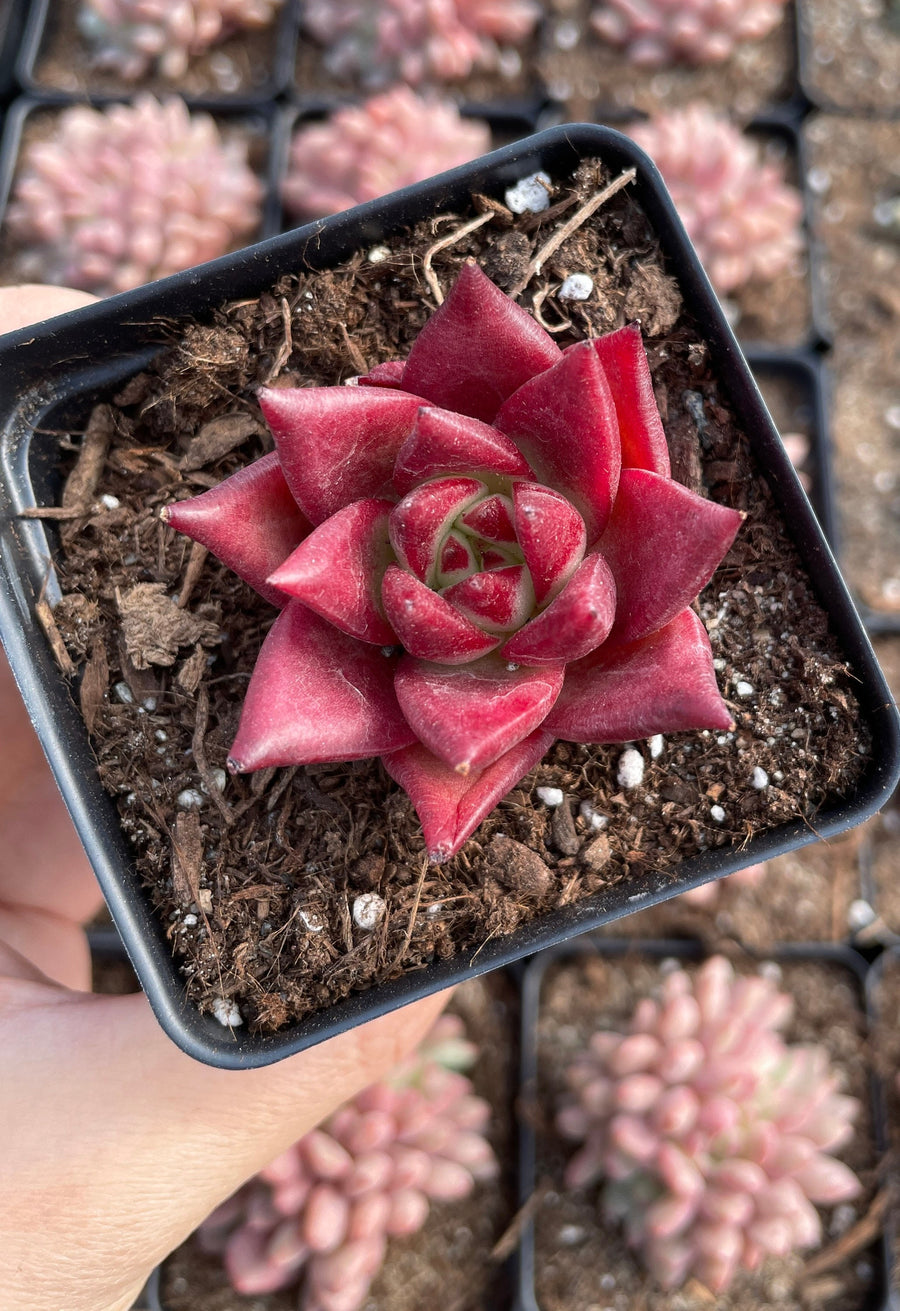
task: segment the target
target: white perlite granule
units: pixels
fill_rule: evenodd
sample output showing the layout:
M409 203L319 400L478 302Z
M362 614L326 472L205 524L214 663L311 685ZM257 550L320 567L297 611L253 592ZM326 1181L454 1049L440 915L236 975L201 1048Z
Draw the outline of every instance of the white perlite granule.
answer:
M592 293L594 285L593 280L585 273L575 273L568 276L561 285L557 294L559 299L565 300L584 301L588 299Z
M539 786L536 790L537 797L546 805L550 807L558 807L563 804L564 794L562 790L558 788L545 786Z
M619 758L617 773L617 779L620 786L627 789L631 789L640 786L643 781L644 773L644 760L642 754L636 748L627 748Z
M354 899L352 910L352 918L356 927L369 932L375 928L385 913L386 907L386 902L378 893L363 893Z
M237 1005L233 1000L222 997L216 997L212 1004L212 1013L215 1019L224 1027L232 1028L243 1025L243 1017Z
M539 171L523 178L505 193L505 205L515 214L542 212L550 207L550 178L546 173Z
M760 790L765 789L769 783L769 777L766 771L761 766L756 766L753 770L751 781L753 788Z

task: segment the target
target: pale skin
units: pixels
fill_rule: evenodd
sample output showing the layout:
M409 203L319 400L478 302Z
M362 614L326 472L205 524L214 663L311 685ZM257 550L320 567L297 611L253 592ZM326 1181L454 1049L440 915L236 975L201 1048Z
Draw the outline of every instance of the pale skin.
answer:
M58 794L6 663L0 655L0 1171L0 1311L127 1311L151 1270L240 1184L355 1093L384 1074L423 1038L447 997L429 998L261 1071L229 1072L203 1066L181 1053L163 1033L142 994L113 998L90 994L90 961L81 925L101 907L100 892ZM0 333L88 304L87 294L50 287L0 288Z

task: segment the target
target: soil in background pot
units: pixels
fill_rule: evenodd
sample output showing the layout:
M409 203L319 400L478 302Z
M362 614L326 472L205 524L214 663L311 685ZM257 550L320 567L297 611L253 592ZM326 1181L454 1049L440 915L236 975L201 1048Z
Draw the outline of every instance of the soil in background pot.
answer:
M542 31L542 45L538 66L551 98L564 103L567 117L575 121L596 118L598 114L637 109L651 113L699 100L747 119L764 108L789 99L795 90L795 51L793 5L786 6L781 21L769 35L760 41L739 43L728 62L702 67L680 64L653 70L630 63L623 51L600 40L588 22L597 0L547 0L548 18Z
M805 127L814 203L814 230L820 247L822 279L835 342L832 361L834 468L841 556L851 588L873 610L900 617L900 392L897 381L900 371L900 122L868 122L831 115L816 115Z
M513 1215L515 1191L513 1113L517 1068L518 997L509 978L501 972L465 983L456 990L450 1008L464 1018L468 1038L480 1046L480 1058L469 1073L478 1094L490 1101L494 1109L488 1134L502 1169L495 1181L478 1184L471 1197L456 1203L433 1203L424 1229L406 1239L390 1239L387 1256L364 1305L365 1311L421 1311L430 1306L455 1311L479 1311L508 1304L508 1274L501 1259L491 1254ZM204 1253L191 1239L168 1259L162 1270L161 1297L162 1311L246 1311L252 1303L253 1311L298 1311L297 1285L278 1293L248 1298L233 1292L220 1261Z
M802 50L802 77L807 94L818 104L854 112L876 112L895 116L900 98L900 14L895 0L801 0L800 15L804 38Z
M732 877L721 880L709 889L709 904L698 905L683 895L629 917L627 923L629 935L636 938L690 938L700 940L710 950L724 946L728 940L736 941L749 950L766 952L781 942L846 941L855 927L851 908L860 896L860 854L863 830L858 829L823 843L815 843L767 862L765 875L751 887ZM622 926L613 924L600 932L620 937Z
M736 722L735 732L674 734L655 757L645 750L644 782L626 792L616 778L622 748L557 744L446 865L428 866L412 804L375 760L269 771L225 781L224 767L250 671L275 612L222 566L161 525L159 507L212 484L268 447L253 390L273 380L332 384L404 352L432 310L420 272L424 251L455 228L446 216L332 271L286 278L271 293L223 308L212 324L172 326L172 348L93 415L88 454L110 430L109 450L87 497L98 508L82 522L64 523L58 568L65 598L54 613L72 659L84 675L80 695L105 785L116 801L143 879L169 934L192 1000L206 1010L228 997L252 1029L271 1029L426 962L470 951L555 907L568 905L626 878L637 894L649 872L670 869L699 851L730 846L802 815L812 824L822 803L853 790L869 750L850 679L804 569L708 360L706 347L665 270L647 220L626 188L571 233L521 299L570 340L641 319L677 478L749 513L734 546L698 603L712 641L719 681ZM517 220L490 201L491 222L435 255L433 267L445 290L470 255L505 289L514 285L534 253L609 178L588 162L547 213ZM159 605L144 605L145 625L124 624L117 599L142 582L156 585ZM382 895L387 910L374 933L354 928L349 907L359 892ZM590 269L596 287L591 300L564 307L552 295L564 275ZM536 797L536 785L560 788L565 802L551 811ZM599 834L581 808L608 820Z
M695 1280L672 1292L662 1291L637 1263L619 1230L599 1224L597 1189L563 1191L561 1177L574 1146L556 1136L551 1116L564 1088L563 1071L596 1027L617 1028L628 1020L637 998L650 992L659 978L660 962L632 956L616 962L587 956L551 966L544 981L538 1031L538 1186L547 1188L535 1219L535 1262L537 1302L542 1311L588 1311L600 1305L608 1311L706 1311L760 1311L761 1306L786 1311L854 1311L865 1306L874 1280L874 1254L857 1250L819 1275L805 1272L818 1253L768 1260L757 1273L739 1272L728 1292L714 1296ZM846 970L820 962L781 964L779 986L795 996L796 1013L786 1033L789 1041L822 1042L845 1077L845 1089L864 1103L853 1141L839 1154L862 1178L866 1191L851 1204L826 1211L824 1251L864 1215L875 1191L876 1154L872 1138L864 1021L853 976Z
M190 98L224 99L252 95L268 84L272 78L280 30L278 12L268 28L239 32L192 58L184 75L175 81L150 73L135 81L127 81L112 71L99 69L92 63L92 50L80 34L77 19L82 0L50 0L41 46L34 64L33 78L37 88L65 92L74 96L130 94L137 90L151 91L160 96L175 93Z

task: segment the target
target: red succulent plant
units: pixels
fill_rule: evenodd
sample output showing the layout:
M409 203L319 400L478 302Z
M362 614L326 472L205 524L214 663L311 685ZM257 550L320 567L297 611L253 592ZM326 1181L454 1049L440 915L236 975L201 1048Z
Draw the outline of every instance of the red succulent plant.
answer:
M165 507L164 519L206 547L282 610L261 649L229 760L231 772L378 756L413 800L433 862L450 857L505 794L534 766L556 738L591 743L630 741L661 732L731 726L731 717L717 689L708 635L690 606L728 549L743 516L692 492L671 478L667 445L637 324L563 349L470 261L447 298L420 333L407 360L380 364L354 386L262 389L258 397L277 449L201 496Z

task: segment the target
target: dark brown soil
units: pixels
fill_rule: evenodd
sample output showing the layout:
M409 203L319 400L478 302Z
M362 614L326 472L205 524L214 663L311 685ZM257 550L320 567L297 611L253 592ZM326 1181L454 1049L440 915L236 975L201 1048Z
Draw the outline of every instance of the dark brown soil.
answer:
M88 447L96 454L105 418L114 428L108 457L85 493L85 468L76 467L83 505L102 493L116 499L62 530L61 584L67 596L55 614L74 661L85 672L82 698L104 782L115 798L142 877L166 925L193 1000L206 1010L223 994L236 1002L250 1027L270 1029L425 962L472 950L555 907L569 905L625 878L638 894L646 877L706 849L735 845L801 814L814 826L819 805L852 789L868 749L841 656L743 435L709 368L703 341L662 269L646 220L625 190L563 244L522 298L526 305L573 269L593 271L596 297L573 310L563 341L640 317L679 478L749 513L737 542L700 600L723 690L737 724L735 733L676 734L647 765L643 785L625 793L616 780L621 748L557 745L488 818L456 858L439 868L425 864L420 828L407 798L375 760L283 770L224 781L224 766L250 670L274 612L219 565L162 526L158 507L209 485L262 450L266 442L252 390L272 378L331 383L402 352L431 312L418 261L433 237L429 224L375 265L362 253L331 273L287 279L271 294L222 309L212 326L182 326L155 370L125 387L112 411L97 411ZM553 208L538 222L512 223L504 213L435 257L436 274L446 289L466 255L479 255L487 271L507 287L562 217ZM359 892L375 890L387 901L387 912L373 934L353 928L349 907ZM148 606L150 646L122 622L120 599L140 595ZM586 165L573 193L562 192L564 209L597 187L596 169ZM566 803L552 812L535 795L536 784L562 788ZM578 810L582 801L609 818L603 833L591 833ZM550 294L541 308L549 323L562 317ZM766 771L767 786L752 786L756 768ZM535 882L535 856L548 873Z
M126 95L138 90L151 91L160 96L174 92L183 96L223 99L255 93L271 80L278 38L278 15L269 29L237 33L192 59L186 74L175 83L151 74L136 82L126 81L110 71L100 71L92 64L90 48L79 32L77 21L80 0L51 0L43 40L34 66L34 80L40 87L77 96L88 94Z
M802 75L806 91L817 104L827 108L895 115L900 101L900 15L896 0L803 0L800 10L804 36Z
M814 227L823 251L822 279L836 339L832 358L834 463L842 563L852 589L873 610L900 615L900 394L896 388L900 369L900 230L879 223L880 207L900 195L900 122L872 122L822 115L814 117L805 128L812 182L818 194L814 199Z
M477 1092L494 1106L489 1136L503 1170L496 1181L479 1185L471 1198L453 1204L435 1204L423 1230L404 1240L391 1240L385 1262L361 1311L420 1311L434 1305L449 1311L482 1311L508 1303L507 1279L502 1260L491 1256L514 1212L515 1174L513 1111L517 1074L517 994L510 981L501 973L468 982L455 991L451 1008L464 1018L468 1036L481 1047L479 1059L471 1073ZM162 1274L162 1306L168 1311L296 1311L298 1300L297 1286L279 1293L250 1299L237 1295L230 1287L220 1262L199 1250L197 1243L190 1241L168 1258Z
M245 143L248 163L259 178L265 190L268 184L268 173L270 145L262 121L213 114L224 142L235 139ZM21 281L41 282L40 271L23 264L24 253L21 247L12 241L4 222L0 235L0 285L15 285ZM23 151L38 142L52 140L61 111L56 108L38 108L29 114L23 126L19 151L19 160ZM261 237L264 201L260 202L260 230L231 249L250 244ZM9 195L10 200L14 194L19 166L17 162Z
M683 65L652 70L630 64L622 51L599 40L588 21L596 0L547 0L548 19L545 25L538 68L552 98L564 104L567 117L576 121L603 118L635 109L651 113L700 100L745 120L766 107L789 98L795 89L794 61L795 53L793 5L786 6L782 21L765 40L741 43L727 63L703 67Z
M714 1296L694 1279L678 1290L666 1294L640 1268L617 1230L599 1225L596 1189L568 1193L561 1188L562 1173L573 1148L556 1136L551 1118L564 1086L563 1070L594 1029L616 1027L629 1017L637 997L648 994L658 978L658 964L635 956L612 964L596 957L569 960L550 970L544 984L539 1025L538 1136L538 1185L547 1187L536 1214L536 1273L538 1303L542 1311L684 1311L758 1311L764 1307L787 1311L853 1311L868 1304L877 1252L860 1250L820 1275L806 1276L804 1255L768 1260L758 1273L739 1273L728 1292ZM859 1173L867 1190L848 1209L825 1213L826 1247L838 1237L840 1222L851 1224L864 1215L875 1191L877 1158L872 1138L864 1022L856 980L849 971L820 963L793 963L782 966L782 986L795 996L796 1012L787 1035L791 1041L823 1042L836 1066L843 1072L845 1089L864 1103L855 1138L840 1155Z

